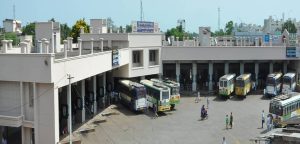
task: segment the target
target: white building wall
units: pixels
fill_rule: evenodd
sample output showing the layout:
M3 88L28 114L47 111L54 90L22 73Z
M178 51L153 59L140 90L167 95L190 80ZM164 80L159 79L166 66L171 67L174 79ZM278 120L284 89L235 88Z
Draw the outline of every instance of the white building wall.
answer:
M14 32L14 29L12 21L3 21L3 27L6 33L7 32Z
M0 115L11 116L15 116L13 117L20 116L21 114L21 103L20 90L20 86L18 82L0 81Z
M150 47L148 46L154 47L158 47L162 46L162 40L161 42L162 36L162 34L158 33L160 34L145 34L139 33L137 34L129 34L129 47Z

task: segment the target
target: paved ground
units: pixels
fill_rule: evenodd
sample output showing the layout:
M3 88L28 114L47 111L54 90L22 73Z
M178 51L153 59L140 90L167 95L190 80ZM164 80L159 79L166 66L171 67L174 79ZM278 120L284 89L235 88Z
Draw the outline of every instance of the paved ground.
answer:
M195 97L182 97L180 104L176 106L176 110L171 112L167 112L160 115L157 119L153 119L153 114L151 111L145 114L143 113L136 114L128 110L122 106L119 106L115 109L107 109L106 111L113 111L117 113L114 115L106 116L106 122L100 124L95 128L95 132L88 133L84 135L79 135L79 136L84 144L158 144L162 143L175 144L197 144L201 143L206 144L220 144L224 135L228 144L244 144L251 143L249 139L256 137L266 130L261 128L261 111L264 109L266 113L268 109L269 100L262 99L262 95L250 95L243 99L238 99L234 97L227 100L222 100L213 96L208 98L210 102L208 111L209 115L208 119L200 121L200 109L203 104L206 104L206 100L202 97L199 103L194 102ZM231 112L233 112L234 121L234 125L233 129L225 130L225 115Z

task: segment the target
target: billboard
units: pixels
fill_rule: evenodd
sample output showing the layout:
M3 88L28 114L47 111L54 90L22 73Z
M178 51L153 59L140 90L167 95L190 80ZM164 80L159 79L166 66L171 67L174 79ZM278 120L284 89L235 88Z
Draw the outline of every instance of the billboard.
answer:
M153 33L154 31L154 22L141 21L137 21L137 32L146 33Z
M296 58L297 57L296 52L296 47L286 47L286 57L289 58Z
M114 67L115 66L119 66L119 53L118 49L113 49L112 52L112 66Z
M270 37L270 35L265 35L264 37L264 41L265 43L269 43Z

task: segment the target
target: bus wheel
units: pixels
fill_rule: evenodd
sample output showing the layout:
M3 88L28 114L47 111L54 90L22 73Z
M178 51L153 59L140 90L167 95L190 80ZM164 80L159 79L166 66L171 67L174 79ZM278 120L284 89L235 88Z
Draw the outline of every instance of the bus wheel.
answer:
M175 104L171 104L171 108L169 109L174 110L175 106Z

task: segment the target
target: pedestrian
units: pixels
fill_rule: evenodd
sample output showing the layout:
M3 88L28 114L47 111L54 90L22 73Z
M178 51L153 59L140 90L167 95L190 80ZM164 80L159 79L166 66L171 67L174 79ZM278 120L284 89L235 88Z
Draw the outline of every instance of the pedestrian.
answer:
M154 118L157 118L158 117L157 110L157 106L158 105L154 104Z
M233 118L232 111L230 115L230 120L229 124L231 129L233 128Z
M267 129L268 132L270 129L270 115L267 115L266 123Z
M226 137L223 137L222 144L227 144L225 138Z
M227 114L225 119L226 127L226 131L228 129L228 125L229 121L228 116Z
M208 95L206 101L207 99L207 110L209 107L209 100Z
M264 112L264 110L262 110L262 115L261 116L262 120L261 118L262 122L262 127L261 127L262 129L265 121Z
M197 104L200 100L200 91L198 91L197 96L195 100L195 101Z

